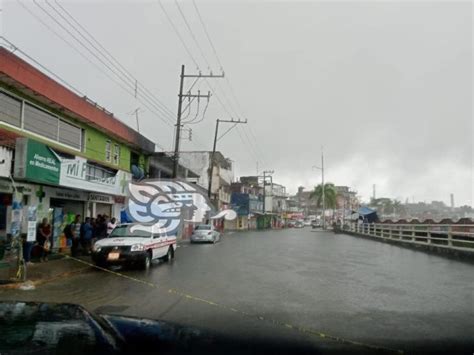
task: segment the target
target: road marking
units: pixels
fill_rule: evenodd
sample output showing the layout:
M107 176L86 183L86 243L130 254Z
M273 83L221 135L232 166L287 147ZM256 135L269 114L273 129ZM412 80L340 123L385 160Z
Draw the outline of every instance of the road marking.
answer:
M389 348L372 344L365 343L344 338L332 335L306 327L294 325L269 318L265 318L260 315L253 314L234 308L199 297L171 288L166 291L172 293L193 301L202 303L236 313L247 317L276 325L298 331L302 333L312 335L324 339L329 339L338 342L366 348L374 350L382 350L400 354L404 354L403 350ZM59 253L65 257L76 261L83 264L135 282L143 284L152 288L160 288L157 284L150 282L118 272L98 266L94 264L75 257ZM80 272L88 268L85 267L75 271L62 274L52 278L42 281L44 282L39 281L38 284L50 282L68 275Z

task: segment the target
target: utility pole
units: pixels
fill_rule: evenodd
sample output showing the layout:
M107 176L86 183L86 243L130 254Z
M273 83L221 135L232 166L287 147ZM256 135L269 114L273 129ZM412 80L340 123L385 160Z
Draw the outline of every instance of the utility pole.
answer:
M178 108L176 128L175 144L174 153L173 174L173 178L177 178L178 172L179 158L179 154L180 136L182 124L181 125L182 106L183 98L206 98L209 100L211 95L209 91L207 95L201 95L199 91L198 94L191 94L191 91L187 94L183 94L183 90L184 82L185 78L195 78L197 82L201 78L224 78L224 73L217 75L211 74L205 75L200 72L198 74L186 75L185 72L185 65L182 65L181 68L180 81L180 85L178 97Z
M313 166L313 169L316 169L321 170L322 176L322 228L324 229L326 228L325 215L325 192L324 173L324 158L323 147L321 147L321 167L315 166Z
M263 210L264 216L266 213L266 177L269 175L273 174L275 172L272 170L267 170L263 171ZM272 179L272 178L270 175L269 177Z
M324 156L323 149L322 147L321 156L321 162L322 180L322 195L323 213L323 229L326 229L325 214L325 191L324 172Z
M217 119L216 122L215 135L213 144L213 148L210 161L208 189L208 197L211 198L212 181L213 175L214 162L216 149L217 141L230 131L236 124L246 124L247 120L244 121L231 119L232 120L223 120ZM222 135L218 138L219 123L234 123L234 126L233 126Z

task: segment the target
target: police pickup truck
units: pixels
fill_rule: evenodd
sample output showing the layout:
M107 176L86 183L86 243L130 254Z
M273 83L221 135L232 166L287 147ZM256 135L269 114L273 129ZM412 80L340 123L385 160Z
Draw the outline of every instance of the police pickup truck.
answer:
M138 265L144 269L149 269L153 260L159 259L165 261L173 260L177 246L177 240L176 235L168 235L162 231L157 224L141 224L133 223L118 225L107 238L97 241L93 247L92 258L96 265L103 267L114 265Z

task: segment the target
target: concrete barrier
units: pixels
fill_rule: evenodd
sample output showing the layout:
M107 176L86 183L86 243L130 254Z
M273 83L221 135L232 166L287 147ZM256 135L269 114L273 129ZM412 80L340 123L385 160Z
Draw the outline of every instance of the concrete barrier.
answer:
M392 244L419 249L446 255L468 258L474 261L474 225L436 224L402 224L374 223L354 224L345 225L344 233L362 237Z

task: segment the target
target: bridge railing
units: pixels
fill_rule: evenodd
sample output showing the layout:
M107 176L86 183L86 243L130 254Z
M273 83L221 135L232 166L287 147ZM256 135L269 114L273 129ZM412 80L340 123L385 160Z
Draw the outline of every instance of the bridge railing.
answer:
M345 226L345 230L358 234L386 240L423 245L432 246L456 250L469 251L474 251L474 224L451 224L447 225L433 224L395 224L373 223L367 223L361 224L353 223Z

